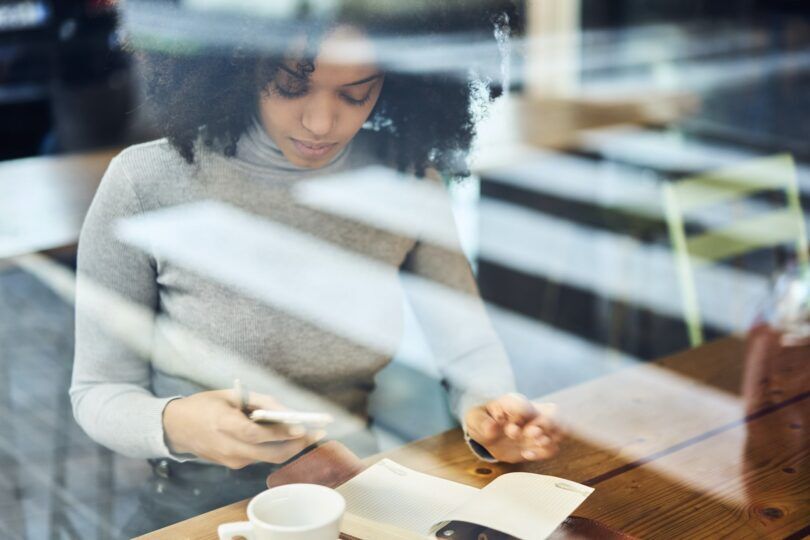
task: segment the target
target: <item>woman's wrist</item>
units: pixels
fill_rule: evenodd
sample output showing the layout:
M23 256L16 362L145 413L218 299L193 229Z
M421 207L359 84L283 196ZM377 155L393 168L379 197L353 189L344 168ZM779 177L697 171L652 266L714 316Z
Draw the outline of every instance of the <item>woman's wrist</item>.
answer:
M185 398L176 398L169 401L164 408L162 417L164 442L169 450L174 454L183 454L190 453L190 450L185 447L179 439L178 435L182 430L181 426L180 413L182 406L181 401Z

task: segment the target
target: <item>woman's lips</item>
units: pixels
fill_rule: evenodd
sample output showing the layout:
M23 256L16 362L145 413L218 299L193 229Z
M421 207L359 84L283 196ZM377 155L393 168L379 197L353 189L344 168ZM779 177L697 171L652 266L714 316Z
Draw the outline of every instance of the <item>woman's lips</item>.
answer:
M313 143L305 142L291 137L291 139L298 153L303 156L316 158L324 156L336 147L338 143Z

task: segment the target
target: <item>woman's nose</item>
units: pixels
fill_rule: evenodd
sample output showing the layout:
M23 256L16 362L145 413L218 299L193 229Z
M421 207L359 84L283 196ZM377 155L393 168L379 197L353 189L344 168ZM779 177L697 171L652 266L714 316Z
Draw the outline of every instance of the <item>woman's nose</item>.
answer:
M304 111L302 118L302 123L305 128L316 137L325 137L330 133L334 125L336 112L329 99L325 97L317 97L312 99Z

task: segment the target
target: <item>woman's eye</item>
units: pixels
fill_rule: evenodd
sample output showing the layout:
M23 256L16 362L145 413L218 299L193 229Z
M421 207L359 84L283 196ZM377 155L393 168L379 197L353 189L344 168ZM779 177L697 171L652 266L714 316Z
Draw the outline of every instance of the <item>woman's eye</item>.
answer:
M287 86L276 84L275 86L276 90L280 96L289 99L305 96L309 89L305 86Z
M351 105L357 106L361 106L368 102L371 96L371 92L368 92L364 97L360 98L355 98L350 95L346 94L342 94L341 96L345 101Z

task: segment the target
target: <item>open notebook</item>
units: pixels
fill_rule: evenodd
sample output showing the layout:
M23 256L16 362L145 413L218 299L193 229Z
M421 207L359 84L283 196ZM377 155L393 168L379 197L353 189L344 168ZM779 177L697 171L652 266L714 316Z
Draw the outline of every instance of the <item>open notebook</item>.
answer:
M550 535L592 492L592 488L559 478L529 473L516 472L501 475L481 490L466 485L417 472L385 458L337 489L347 500L347 509L342 528L343 533L362 539L389 538L399 540L421 540L429 538L449 521L460 521L476 524L527 540L543 539Z

